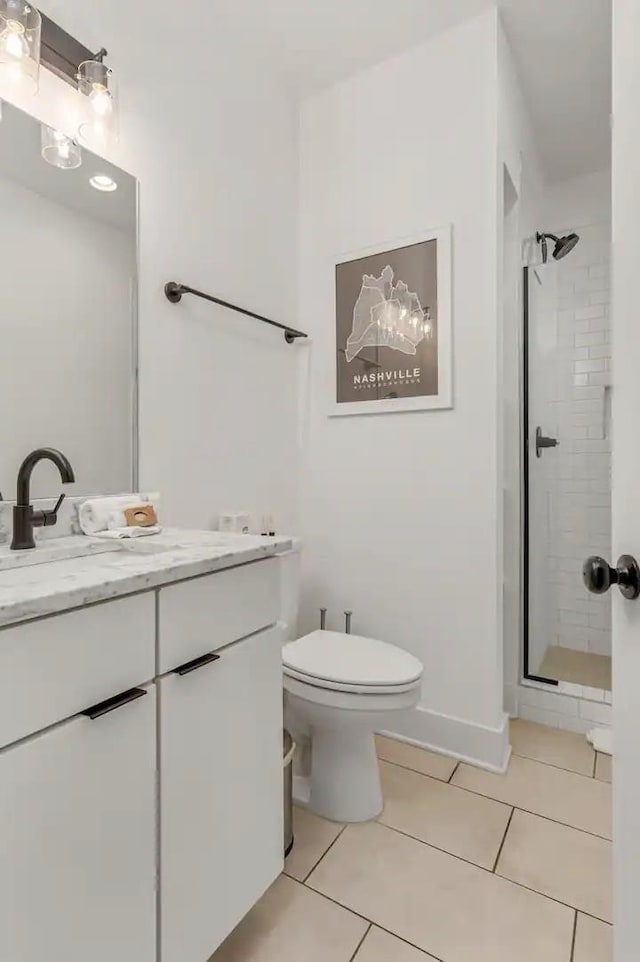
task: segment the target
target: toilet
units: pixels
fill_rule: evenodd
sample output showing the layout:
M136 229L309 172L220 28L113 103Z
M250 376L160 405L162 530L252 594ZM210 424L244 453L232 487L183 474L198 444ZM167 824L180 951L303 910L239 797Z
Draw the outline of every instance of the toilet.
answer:
M294 780L296 799L317 814L336 822L360 822L376 818L384 808L374 738L375 731L391 728L391 714L415 707L419 701L423 666L417 658L394 645L357 635L318 629L298 639L289 641L282 647L286 723L297 736L306 736L310 743L310 772ZM299 544L294 551L282 556L283 628L290 638L297 613L297 590L299 582L299 548Z

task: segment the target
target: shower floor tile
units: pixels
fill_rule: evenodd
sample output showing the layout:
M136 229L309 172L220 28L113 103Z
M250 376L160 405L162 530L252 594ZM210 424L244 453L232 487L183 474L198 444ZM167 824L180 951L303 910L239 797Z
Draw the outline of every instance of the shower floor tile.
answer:
M542 677L608 691L612 691L612 658L608 655L600 655L590 652L584 652L563 647L550 645L545 653L538 672Z

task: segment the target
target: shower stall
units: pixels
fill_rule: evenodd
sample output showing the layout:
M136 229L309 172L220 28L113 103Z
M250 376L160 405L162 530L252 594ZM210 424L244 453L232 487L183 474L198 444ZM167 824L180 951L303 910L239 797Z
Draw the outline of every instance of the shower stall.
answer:
M538 234L541 264L524 268L523 385L523 565L524 677L530 681L559 687L560 692L610 702L611 680L611 595L594 596L588 592L580 577L583 563L589 555L611 556L611 353L609 293L609 238L605 228L593 226L568 235ZM554 241L552 257L547 254L547 240Z

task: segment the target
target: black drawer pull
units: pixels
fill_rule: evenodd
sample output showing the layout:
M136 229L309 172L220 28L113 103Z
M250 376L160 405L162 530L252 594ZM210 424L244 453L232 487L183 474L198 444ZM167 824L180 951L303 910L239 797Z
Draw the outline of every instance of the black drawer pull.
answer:
M207 653L174 669L174 673L182 676L214 662L220 659L220 655L213 653Z
M147 694L145 690L138 688L133 688L95 705L83 710L81 714L93 720L98 718L138 699Z

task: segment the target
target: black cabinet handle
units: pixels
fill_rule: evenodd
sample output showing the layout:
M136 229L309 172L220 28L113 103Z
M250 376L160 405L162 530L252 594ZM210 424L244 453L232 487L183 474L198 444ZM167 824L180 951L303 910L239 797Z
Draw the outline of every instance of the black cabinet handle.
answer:
M183 676L198 669L214 662L220 659L220 655L213 653L207 653L174 669L173 672L178 675Z
M133 688L86 709L80 713L84 716L94 720L106 714L134 701L148 693L143 689L137 688Z

